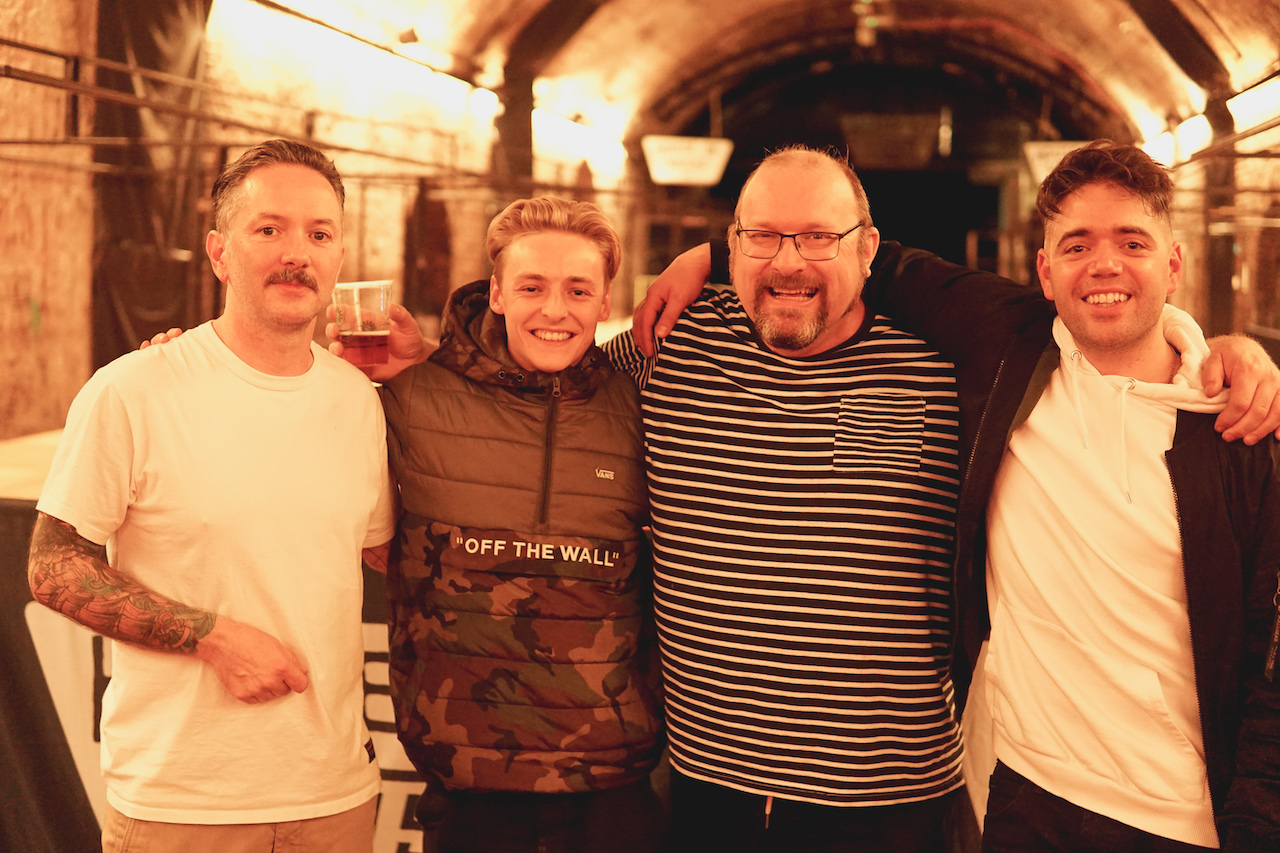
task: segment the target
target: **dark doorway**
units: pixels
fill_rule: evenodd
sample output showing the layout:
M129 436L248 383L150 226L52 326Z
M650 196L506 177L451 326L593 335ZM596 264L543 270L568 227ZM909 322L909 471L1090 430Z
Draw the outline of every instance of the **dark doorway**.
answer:
M883 239L930 251L949 261L966 265L966 235L971 231L994 231L999 225L999 187L972 184L964 173L953 171L873 171L859 174L868 196L874 221Z

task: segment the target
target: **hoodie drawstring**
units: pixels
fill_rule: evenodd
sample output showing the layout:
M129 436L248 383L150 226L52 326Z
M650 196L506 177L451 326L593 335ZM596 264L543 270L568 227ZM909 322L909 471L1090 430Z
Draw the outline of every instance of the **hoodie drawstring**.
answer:
M1137 382L1129 377L1120 391L1120 411L1119 428L1122 476L1124 481L1123 489L1127 502L1132 503L1131 489L1127 455L1126 420L1128 392L1135 389ZM1089 448L1089 438L1080 396L1080 372L1078 363L1083 357L1079 350L1074 350L1069 354L1074 369L1068 371L1073 399L1073 408L1079 433L1085 450Z
M1077 427L1085 449L1089 448L1088 430L1083 416L1079 388L1079 361L1083 356L1079 350L1073 350L1069 356L1073 364L1074 369L1068 372L1071 382L1073 410L1075 414Z
M1132 503L1127 454L1126 419L1128 392L1136 388L1136 381L1130 377L1121 389L1120 400L1120 421L1119 425L1120 433L1121 466L1124 479L1124 492L1128 502Z

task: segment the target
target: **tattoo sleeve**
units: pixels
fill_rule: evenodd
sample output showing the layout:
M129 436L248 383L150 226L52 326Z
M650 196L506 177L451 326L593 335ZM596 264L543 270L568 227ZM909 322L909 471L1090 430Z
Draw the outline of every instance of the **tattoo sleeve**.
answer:
M29 585L35 600L104 636L154 650L193 653L198 640L212 631L216 618L215 614L189 607L150 590L116 571L106 561L105 548L80 536L72 525L40 512L32 536L28 570Z
M391 542L381 545L363 549L362 554L362 562L364 566L383 575L387 574L387 569L390 558Z

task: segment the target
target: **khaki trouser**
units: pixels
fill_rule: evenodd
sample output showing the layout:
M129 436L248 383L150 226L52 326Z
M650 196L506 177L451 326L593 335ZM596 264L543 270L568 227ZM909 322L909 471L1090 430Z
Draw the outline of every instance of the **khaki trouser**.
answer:
M273 853L372 853L377 797L360 806L334 815L291 822L255 824L205 825L163 823L127 818L109 805L104 819L102 836L104 853Z

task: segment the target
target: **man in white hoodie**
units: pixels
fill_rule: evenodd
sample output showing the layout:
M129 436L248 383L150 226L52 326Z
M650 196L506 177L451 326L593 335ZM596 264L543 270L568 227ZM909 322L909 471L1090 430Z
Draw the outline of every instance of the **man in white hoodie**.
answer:
M1200 387L1200 367L1208 351L1197 329L1183 325L1169 341L1160 323L1166 297L1177 287L1184 261L1170 224L1171 182L1166 171L1137 148L1101 142L1071 152L1043 183L1036 205L1047 223L1037 266L1044 293L1058 308L1052 340L1015 420L987 505L987 576L991 629L986 670L997 766L991 781L983 850L1109 850L1280 849L1279 764L1280 699L1266 662L1280 559L1280 500L1272 437L1252 447L1215 440L1210 413L1222 410L1226 394L1208 397Z

